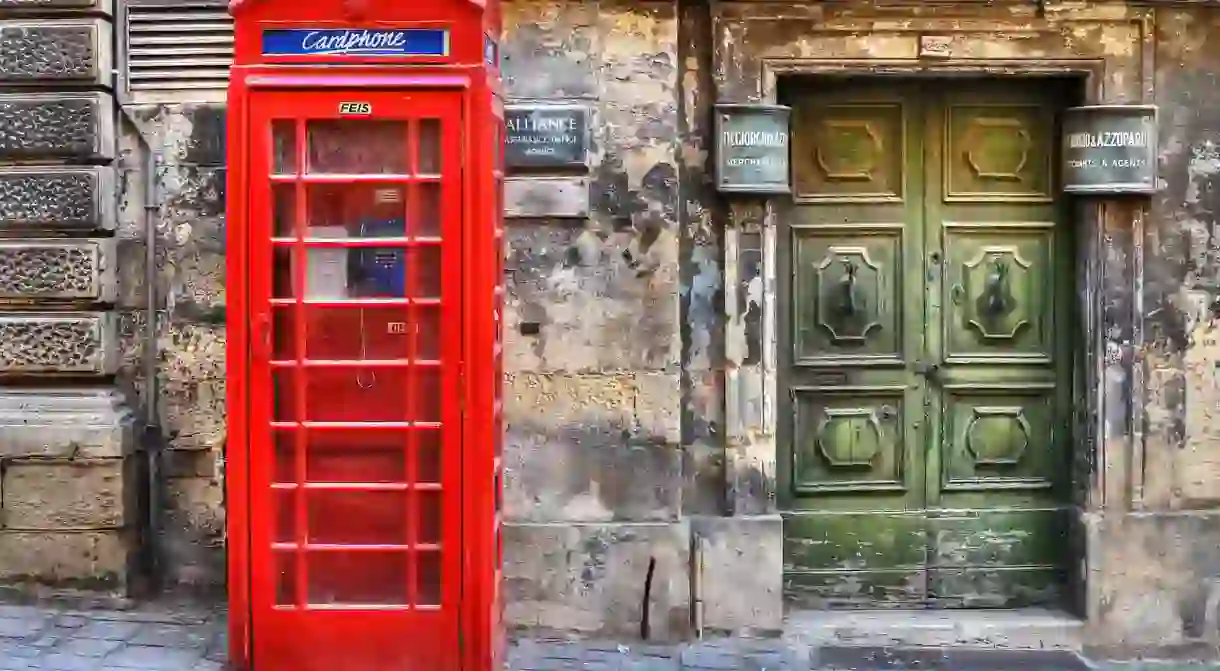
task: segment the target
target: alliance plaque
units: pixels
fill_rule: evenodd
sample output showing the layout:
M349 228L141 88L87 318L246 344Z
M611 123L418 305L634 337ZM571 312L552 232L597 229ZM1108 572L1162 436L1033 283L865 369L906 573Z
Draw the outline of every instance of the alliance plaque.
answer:
M505 164L510 167L527 168L550 168L583 167L587 165L589 123L587 107L576 105L512 105L505 108L506 135L504 149Z
M1067 193L1094 195L1151 194L1157 190L1157 107L1150 105L1100 105L1066 109L1063 116L1062 158L1063 191Z
M722 104L716 106L716 179L718 191L726 193L776 194L790 194L789 171L789 124L790 108L785 106L752 104Z

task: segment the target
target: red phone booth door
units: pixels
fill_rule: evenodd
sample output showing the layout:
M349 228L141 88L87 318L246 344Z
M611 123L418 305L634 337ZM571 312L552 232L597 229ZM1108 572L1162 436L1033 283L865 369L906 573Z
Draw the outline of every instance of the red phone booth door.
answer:
M252 658L255 671L375 671L379 669L439 671L459 668L461 430L459 400L461 261L461 99L456 95L434 92L346 91L254 92L250 110L250 298L253 348L251 366L251 544Z

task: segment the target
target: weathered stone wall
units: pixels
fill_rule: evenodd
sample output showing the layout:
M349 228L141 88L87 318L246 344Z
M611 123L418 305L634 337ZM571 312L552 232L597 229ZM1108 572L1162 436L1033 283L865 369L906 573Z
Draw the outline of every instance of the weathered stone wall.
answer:
M682 340L679 299L679 110L678 17L674 3L524 1L507 3L502 47L507 100L585 104L593 111L593 148L587 184L575 193L588 217L547 218L560 212L514 207L513 201L559 200L539 196L554 192L553 181L513 176L506 209L540 216L510 218L507 224L505 438L505 516L512 524L506 537L505 592L507 621L513 626L592 633L639 633L647 577L652 563L650 622L653 635L680 634L687 619L688 531L678 523L682 513L684 464L680 430Z
M1128 478L1115 486L1125 490L1119 504L1099 516L1090 538L1091 618L1098 622L1096 643L1115 654L1164 654L1215 657L1220 649L1220 515L1214 511L1220 499L1220 340L1216 339L1220 310L1220 242L1215 238L1220 210L1220 98L1220 10L1163 8L1156 10L1154 102L1160 107L1162 188L1136 235L1134 253L1141 257L1143 273L1135 276L1132 337L1139 366L1131 384L1134 405Z
M117 256L114 237L115 121L111 91L112 30L110 2L78 0L47 0L35 6L20 0L0 0L0 583L8 594L96 592L122 597L131 583L139 522L139 459L130 458L134 444L132 414L113 381L118 365Z

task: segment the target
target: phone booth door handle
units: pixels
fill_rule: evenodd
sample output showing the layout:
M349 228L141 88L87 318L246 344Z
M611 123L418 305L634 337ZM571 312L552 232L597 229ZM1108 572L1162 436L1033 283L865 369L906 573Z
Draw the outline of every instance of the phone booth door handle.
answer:
M261 361L270 361L272 354L272 346L271 321L269 315L265 314L258 314L254 316L253 325L253 348L255 358Z

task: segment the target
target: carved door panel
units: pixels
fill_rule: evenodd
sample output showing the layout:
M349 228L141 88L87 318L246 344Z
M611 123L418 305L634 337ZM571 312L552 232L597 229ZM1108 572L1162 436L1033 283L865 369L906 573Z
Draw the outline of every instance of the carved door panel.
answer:
M1068 470L1059 447L1063 388L1054 366L1067 357L1056 349L1055 254L1061 254L1050 168L1055 98L1037 92L958 85L823 86L793 99L794 206L787 217L780 257L781 304L781 384L781 500L786 512L786 582L789 598L815 606L986 606L1052 600L1059 574L1061 484L1053 479Z

